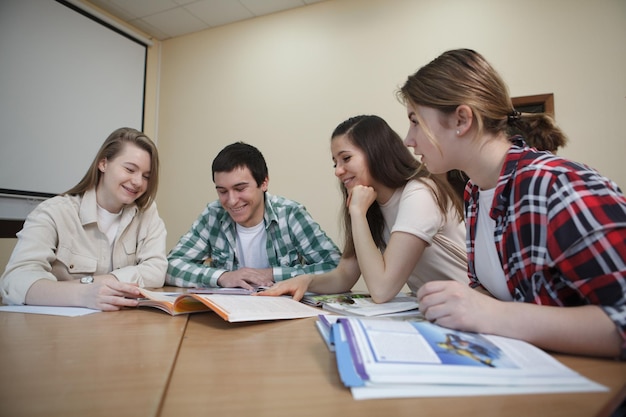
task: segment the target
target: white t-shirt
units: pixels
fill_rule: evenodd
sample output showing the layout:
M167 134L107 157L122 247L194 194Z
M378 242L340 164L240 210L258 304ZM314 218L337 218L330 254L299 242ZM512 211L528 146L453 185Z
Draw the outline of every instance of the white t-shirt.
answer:
M411 180L403 188L397 189L388 202L380 206L385 221L384 238L388 243L391 233L405 232L416 236L428 243L419 261L410 276L407 283L412 292L416 292L419 287L428 281L439 280L456 280L463 283L469 283L467 271L465 244L465 223L459 220L454 208L451 204L447 214L447 223L440 210L433 194L429 187L417 180Z
M123 210L117 213L112 213L98 205L97 207L98 227L106 236L108 240L111 249L117 235L120 224L121 216ZM110 269L113 270L113 261L111 257L110 262Z
M257 225L249 228L236 224L237 236L237 251L238 251L240 267L245 267L261 269L270 267L267 253L266 242L267 238L264 220Z
M495 221L489 215L491 209L495 191L495 188L487 190L480 190L479 195L479 208L477 216L475 244L474 250L476 274L480 282L492 295L501 300L512 301L513 298L508 289L506 280L497 250L494 238L495 226Z
M118 231L120 223L122 211L121 209L119 213L111 213L105 209L98 205L97 208L98 224L99 228L107 237L110 244L112 245L114 241Z

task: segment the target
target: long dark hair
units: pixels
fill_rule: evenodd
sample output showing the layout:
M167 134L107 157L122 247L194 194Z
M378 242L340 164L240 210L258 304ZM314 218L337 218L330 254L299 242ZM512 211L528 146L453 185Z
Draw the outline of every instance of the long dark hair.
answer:
M405 186L408 181L414 179L422 182L431 190L442 213L446 217L450 203L454 205L460 222L463 218L463 212L462 201L444 178L430 174L424 166L413 156L400 137L382 118L372 115L361 115L350 118L338 125L334 130L330 139L345 135L354 145L363 151L366 157L369 172L373 179L388 187L395 189ZM386 245L383 238L384 222L381 209L376 201L370 207L366 215L375 244L382 250ZM345 241L343 252L345 257L355 256L355 252L349 211L346 205L348 194L346 187L340 182L341 189L344 197L343 218ZM425 177L432 181L424 181Z

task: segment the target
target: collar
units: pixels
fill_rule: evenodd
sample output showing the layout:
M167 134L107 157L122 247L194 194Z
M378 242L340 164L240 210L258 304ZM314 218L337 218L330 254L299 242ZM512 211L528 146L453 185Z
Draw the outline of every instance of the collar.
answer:
M265 191L264 200L264 204L265 208L264 213L264 218L266 229L272 222L278 223L278 215L274 209L274 207L271 203L273 196Z
M511 179L516 172L519 161L529 148L522 137L518 135L508 138L512 145L508 151L498 180L494 194L494 202L490 212L490 217L496 219L504 214L509 202L508 199L512 185ZM477 201L479 191L479 187L472 183L471 185L471 193L473 201Z
M80 204L79 215L81 223L85 225L98 222L96 191L95 188L91 188L84 193ZM122 211L121 219L124 219L130 216L132 219L138 210L137 206L133 203L133 204L125 206Z

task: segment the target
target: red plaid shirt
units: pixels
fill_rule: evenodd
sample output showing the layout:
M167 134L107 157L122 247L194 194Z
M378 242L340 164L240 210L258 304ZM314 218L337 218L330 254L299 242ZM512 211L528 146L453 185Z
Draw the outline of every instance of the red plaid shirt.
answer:
M585 165L566 160L550 153L528 148L521 137L514 137L496 188L490 214L495 221L495 241L509 289L515 301L557 306L599 305L615 323L623 339L621 358L626 360L626 199L616 184ZM474 250L479 188L469 181L465 193L468 264L471 287L481 285L476 275Z

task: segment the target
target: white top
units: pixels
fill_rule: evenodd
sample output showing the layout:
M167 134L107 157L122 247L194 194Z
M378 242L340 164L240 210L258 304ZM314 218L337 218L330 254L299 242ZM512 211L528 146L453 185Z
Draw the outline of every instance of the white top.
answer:
M264 220L257 225L249 228L236 224L237 236L237 249L240 267L245 267L261 269L270 267L267 252L266 244L267 238Z
M412 292L416 292L419 287L428 281L437 280L456 280L463 283L469 283L465 247L465 223L459 220L454 208L451 204L445 219L442 214L431 190L421 181L411 180L403 188L396 190L392 197L381 208L385 223L384 238L388 243L391 233L397 232L405 232L416 236L426 242L427 246L415 268L409 277L407 284Z
M98 227L106 236L112 249L121 222L121 218L122 210L117 213L112 213L98 205L97 208ZM112 271L113 267L113 261L111 258L110 268Z
M113 244L119 228L122 213L122 209L117 213L112 213L98 205L97 208L98 224L99 228L107 237L111 245Z
M495 188L487 190L480 190L479 197L479 208L477 216L477 220L475 244L475 268L476 274L481 284L495 297L501 300L509 301L513 300L512 296L508 289L503 269L496 247L494 238L495 228L495 221L489 215L495 192Z

